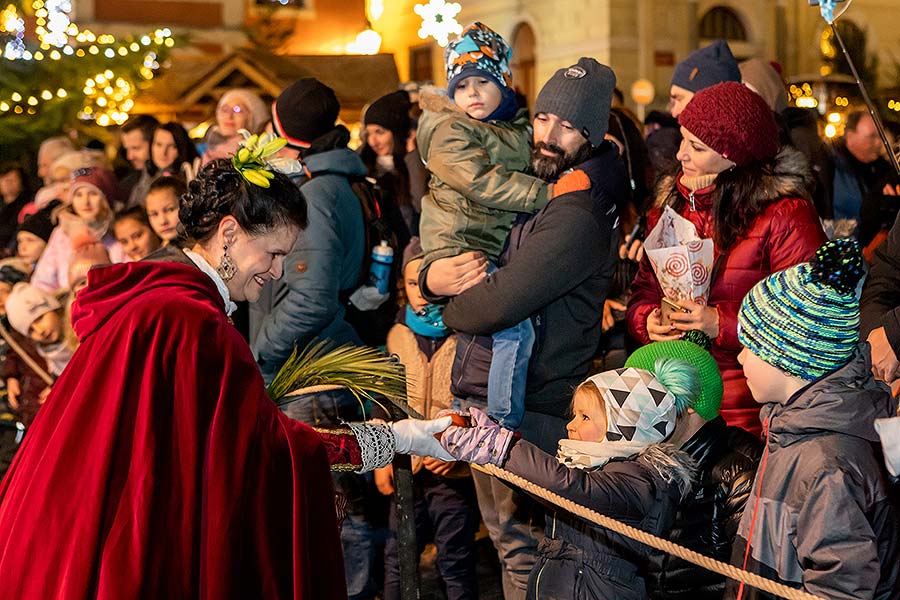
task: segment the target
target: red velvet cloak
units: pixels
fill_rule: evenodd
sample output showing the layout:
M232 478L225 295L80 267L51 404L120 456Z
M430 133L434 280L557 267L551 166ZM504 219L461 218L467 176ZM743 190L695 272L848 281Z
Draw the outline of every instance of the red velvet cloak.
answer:
M37 417L0 489L0 598L34 599L129 598L168 599L288 598L314 600L346 597L342 559L328 459L322 440L310 427L286 418L267 397L250 349L226 318L223 301L208 277L192 266L159 262L138 262L91 270L90 284L76 303L72 320L82 344Z

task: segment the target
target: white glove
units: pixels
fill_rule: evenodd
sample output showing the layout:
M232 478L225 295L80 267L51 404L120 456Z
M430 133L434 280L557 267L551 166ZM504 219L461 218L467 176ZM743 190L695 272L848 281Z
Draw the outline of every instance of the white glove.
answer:
M389 294L381 294L376 287L367 285L358 288L352 293L349 299L354 306L361 311L370 311L376 309L389 299Z
M438 419L430 420L406 419L390 423L390 428L394 434L397 453L427 456L450 462L455 460L441 445L434 435L447 429L453 423L450 415Z

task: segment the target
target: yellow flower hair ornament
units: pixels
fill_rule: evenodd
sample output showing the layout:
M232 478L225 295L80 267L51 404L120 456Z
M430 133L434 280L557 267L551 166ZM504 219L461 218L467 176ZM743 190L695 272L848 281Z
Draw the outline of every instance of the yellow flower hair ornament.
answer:
M251 135L245 130L240 130L245 139L232 158L232 164L247 182L264 188L268 188L276 170L288 175L292 173L302 172L302 167L297 159L291 159L275 156L279 151L286 146L287 140L269 133L261 135Z

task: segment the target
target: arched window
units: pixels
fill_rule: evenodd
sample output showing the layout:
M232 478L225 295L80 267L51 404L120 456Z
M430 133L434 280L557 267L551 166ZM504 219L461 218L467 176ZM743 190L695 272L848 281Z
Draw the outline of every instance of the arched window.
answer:
M701 39L716 39L720 38L728 40L739 41L747 41L747 35L746 30L740 18L736 12L730 8L722 6L715 6L706 12L700 20L699 29L699 35Z
M521 23L515 28L512 38L512 60L510 67L512 72L514 85L526 98L530 105L535 98L536 88L535 84L536 40L533 29L526 23Z

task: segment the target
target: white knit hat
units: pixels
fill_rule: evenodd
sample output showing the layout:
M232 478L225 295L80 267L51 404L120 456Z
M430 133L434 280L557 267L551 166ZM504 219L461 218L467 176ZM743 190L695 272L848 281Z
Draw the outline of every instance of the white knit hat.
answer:
M233 88L226 91L221 97L217 105L217 109L227 103L241 102L249 111L249 118L247 124L247 129L252 133L259 133L266 121L271 117L269 108L257 94L248 89L242 88Z
M22 282L15 285L6 302L6 310L8 319L13 328L24 336L28 337L30 327L35 320L47 313L61 308L59 301L51 295L27 283Z

